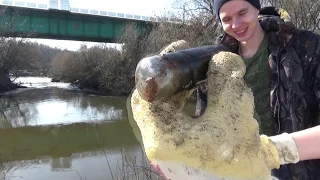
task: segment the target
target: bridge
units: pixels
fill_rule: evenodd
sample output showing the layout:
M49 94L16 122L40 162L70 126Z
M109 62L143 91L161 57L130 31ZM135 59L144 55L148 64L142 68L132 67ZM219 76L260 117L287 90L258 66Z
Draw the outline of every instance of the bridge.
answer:
M120 13L94 10L73 8L69 7L68 0L61 0L62 8L58 8L57 1L55 5L51 3L49 8L46 4L40 4L19 2L15 1L15 5L11 0L4 0L0 6L0 9L4 9L4 13L0 17L0 24L7 24L8 26L3 36L34 38L56 39L59 40L68 40L87 41L113 43L118 38L126 24L131 23L135 23L138 31L141 31L152 28L154 22L160 21L159 19L151 17ZM167 19L167 21L173 22L177 22L180 20ZM62 5L67 2L67 5Z

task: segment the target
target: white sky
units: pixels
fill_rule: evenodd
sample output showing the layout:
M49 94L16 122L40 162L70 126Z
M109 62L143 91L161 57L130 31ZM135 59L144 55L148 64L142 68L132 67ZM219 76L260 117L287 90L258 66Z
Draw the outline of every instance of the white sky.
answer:
M140 15L148 16L159 15L163 15L167 11L171 10L171 6L174 0L68 0L71 7L97 10L101 10L113 12L117 12L133 14ZM31 39L31 41L34 41L54 47L71 50L77 50L81 44L85 43L89 47L98 43L91 42L69 41L60 40L40 39ZM28 2L40 4L49 4L49 0L12 0L13 2L17 1L24 2ZM1 3L5 0L0 0Z

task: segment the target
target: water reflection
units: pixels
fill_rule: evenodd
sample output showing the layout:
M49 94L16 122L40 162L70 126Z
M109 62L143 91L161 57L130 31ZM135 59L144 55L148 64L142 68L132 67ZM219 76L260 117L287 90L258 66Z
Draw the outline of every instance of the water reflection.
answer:
M129 148L137 145L137 141L132 134L131 126L125 121L115 121L117 122L107 123L107 122L98 124L86 123L77 123L69 125L59 125L28 127L22 127L11 129L0 129L0 135L1 139L0 144L0 159L2 162L6 162L22 160L30 160L45 156L54 157L69 157L72 153L83 152L105 148L109 149L118 148Z
M127 97L115 97L101 96L70 89L50 88L37 89L29 88L22 91L18 91L13 94L8 94L0 96L0 179L18 179L41 180L46 179L51 180L62 179L71 180L88 179L157 179L155 173L151 173L147 178L145 172L150 168L148 162L144 158L144 154L139 143L133 133L132 128L128 122L128 117L126 103Z
M36 109L32 107L28 108L24 107L26 106L21 106L17 100L14 97L10 96L3 96L5 97L0 97L0 127L5 128L15 127L20 125L24 125L28 124L29 120L31 119L38 113Z
M3 96L0 97L0 127L5 128L12 127L41 125L60 124L68 124L78 122L92 122L109 120L110 121L127 119L126 111L124 108L126 97L97 96L77 91L54 88L47 89L30 89L13 95Z
M130 148L122 148L110 150L111 149L106 149L98 151L91 151L80 153L73 153L70 157L48 158L43 158L25 161L12 162L5 165L7 170L6 177L22 177L27 180L36 180L51 179L49 180L64 179L68 180L87 179L89 180L94 179L131 179L151 179L146 177L147 175L156 178L157 174L153 173L144 174L140 169L148 166L146 162L143 158L144 155L139 146L134 146Z

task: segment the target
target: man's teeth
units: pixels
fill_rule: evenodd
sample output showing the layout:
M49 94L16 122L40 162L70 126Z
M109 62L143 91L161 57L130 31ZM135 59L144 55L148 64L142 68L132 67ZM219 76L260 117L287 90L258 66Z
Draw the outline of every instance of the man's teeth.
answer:
M241 33L245 32L246 29L244 29L240 31L236 31L236 33Z

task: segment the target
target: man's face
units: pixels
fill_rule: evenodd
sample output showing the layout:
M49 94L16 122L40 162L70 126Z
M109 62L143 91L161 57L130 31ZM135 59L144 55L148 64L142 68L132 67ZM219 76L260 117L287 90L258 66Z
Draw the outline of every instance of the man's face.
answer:
M220 12L219 13L223 28L225 32L233 37L239 41L248 41L252 36L255 33L258 22L258 18L259 10L253 6L248 2L244 0L233 0L227 2L220 8Z

